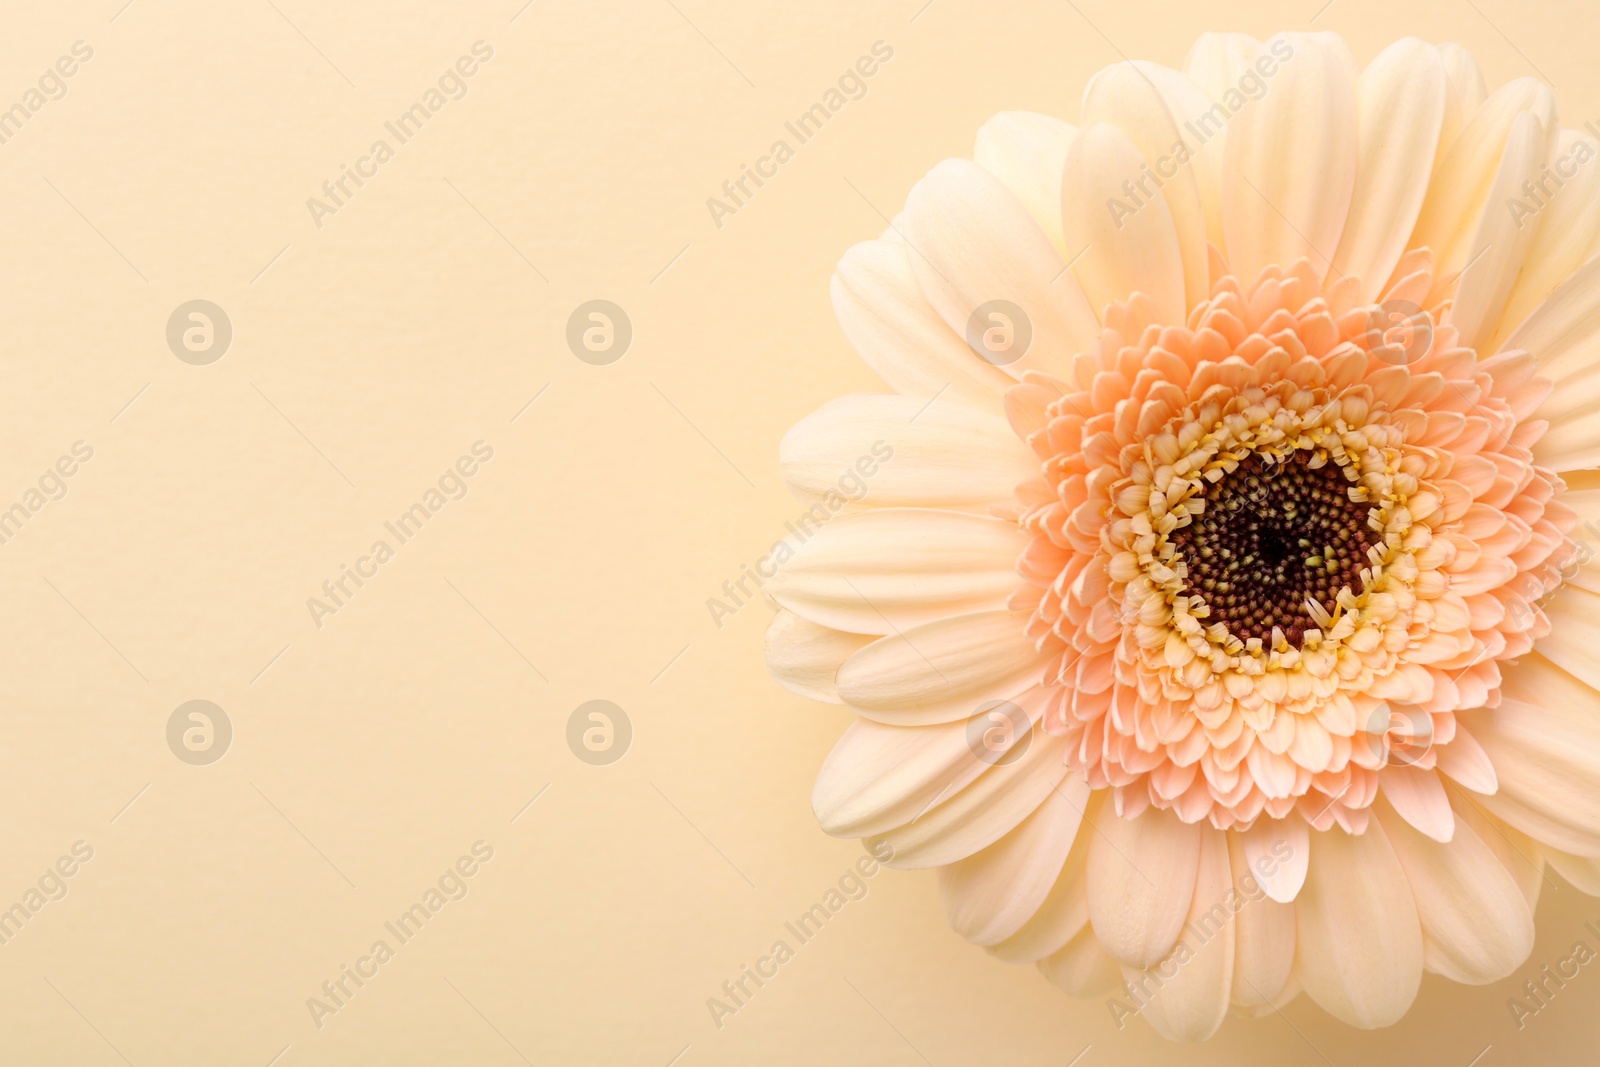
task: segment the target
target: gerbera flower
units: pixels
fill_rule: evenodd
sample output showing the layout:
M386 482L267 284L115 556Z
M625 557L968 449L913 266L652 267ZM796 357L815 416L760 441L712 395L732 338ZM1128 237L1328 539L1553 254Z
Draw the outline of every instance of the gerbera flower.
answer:
M1524 77L1488 94L1474 59L1459 47L1401 40L1360 70L1337 36L1287 34L1264 44L1240 35L1203 36L1181 72L1138 61L1106 68L1087 85L1079 127L1040 114L1000 114L979 132L973 159L943 161L917 184L888 232L845 253L832 287L844 334L896 393L842 397L801 421L782 442L782 475L802 498L818 499L877 441L893 448L864 495L801 544L769 590L782 608L768 635L768 665L786 687L857 713L822 768L812 802L826 832L888 845L898 867L935 868L951 925L1001 959L1030 964L1075 995L1113 990L1112 1012L1142 1015L1172 1039L1209 1037L1230 1010L1260 1015L1303 993L1350 1025L1383 1027L1406 1013L1425 970L1469 984L1508 976L1531 952L1535 904L1547 865L1587 892L1600 891L1600 616L1600 571L1585 542L1600 504L1600 246L1600 165L1592 143L1560 125L1550 89Z

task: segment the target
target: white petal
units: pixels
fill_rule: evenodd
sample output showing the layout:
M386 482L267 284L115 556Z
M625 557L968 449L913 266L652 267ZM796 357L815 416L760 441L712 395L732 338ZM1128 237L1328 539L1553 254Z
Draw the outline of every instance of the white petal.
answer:
M842 702L837 691L837 672L845 659L871 640L868 636L849 634L816 624L788 611L780 610L765 634L765 655L768 668L778 682L791 691L814 700L837 704Z
M1555 188L1544 175L1534 181L1541 194L1537 201L1519 192L1519 223L1537 231L1502 316L1499 329L1484 350L1496 351L1509 332L1519 325L1565 280L1600 249L1600 166L1595 165L1595 154L1600 152L1592 138L1571 130L1562 132L1549 178L1562 183ZM1584 150L1591 154L1582 163L1574 160Z
M1197 179L1192 138L1180 132L1168 95L1161 89L1162 79L1168 79L1171 91L1183 92L1171 79L1187 83L1182 75L1150 63L1116 63L1097 73L1085 88L1082 111L1084 123L1111 123L1126 133L1148 167L1140 172L1118 176L1112 196L1125 197L1119 182L1126 180L1140 185L1147 179L1158 188L1172 221L1181 255L1181 267L1184 283L1184 311L1203 300L1209 294L1209 268L1205 211ZM1066 249L1068 257L1076 255L1076 249Z
M784 607L820 624L855 633L880 634L899 633L955 615L1003 607L1020 583L1015 564L1028 538L1015 522L975 514L927 508L881 508L840 515L805 539L764 589Z
M934 167L911 191L905 213L905 234L912 249L912 269L929 300L950 328L973 345L984 345L984 325L997 326L1003 321L988 311L992 301L1005 301L1021 310L1024 322L1002 322L1010 334L1004 345L984 348L1016 378L1031 368L1065 374L1075 354L1092 350L1099 340L1098 322L1073 278L1062 273L1066 263L1025 208L998 179L970 160L947 160ZM1024 326L1030 335L1024 348Z
M1034 812L1000 840L972 856L938 870L939 888L949 922L957 933L978 945L994 945L1016 933L1040 908L1055 883L1078 832L1082 816L1081 799L1075 802L1060 792L1052 791Z
M1111 989L1120 981L1121 973L1116 960L1101 946L1092 927L1085 926L1067 945L1038 962L1037 968L1050 981L1069 994L1076 997L1092 997Z
M1286 819L1259 818L1255 824L1240 836L1247 864L1260 882L1267 896L1276 902L1289 903L1295 899L1304 884L1310 855L1309 828L1303 819L1296 815Z
M1236 898L1240 903L1235 915L1235 952L1231 1002L1244 1007L1265 1006L1282 993L1291 978L1295 949L1295 916L1293 907L1265 896L1261 876L1251 866L1239 834L1233 832L1229 836L1229 853Z
M1092 829L1078 834L1049 894L1036 913L1012 936L988 948L991 954L1010 963L1035 963L1062 948L1089 925L1085 868ZM1085 803L1091 803L1086 792Z
M1055 789L1082 804L1078 788L1087 789L1081 777L1069 781L1064 759L1068 745L1067 739L1034 728L1017 741L1004 760L987 769L965 787L938 798L935 803L906 824L887 831L875 838L893 848L892 867L910 869L936 868L966 858L999 840L1042 803Z
M1379 822L1372 820L1363 834L1351 835L1337 829L1312 835L1310 867L1306 884L1295 904L1298 936L1296 972L1306 992L1326 1011L1350 1025L1370 1029L1389 1025L1401 1019L1413 1001L1420 985L1423 957L1421 929L1407 878Z
M1147 967L1162 959L1175 943L1189 910L1200 853L1200 826L1182 823L1172 812L1151 807L1133 819L1120 818L1106 804L1095 821L1096 837L1091 843L1087 869L1087 881L1091 922L1098 940L1119 961L1132 967Z
M1498 330L1499 319L1539 227L1515 216L1505 205L1521 195L1524 183L1535 179L1547 161L1551 141L1535 116L1525 112L1515 116L1488 196L1486 209L1477 227L1448 321L1458 329L1462 346L1476 347Z
M1444 63L1434 47L1411 37L1388 46L1363 72L1357 85L1359 144L1356 180L1349 216L1334 259L1335 274L1357 277L1361 303L1374 302L1385 288L1419 214L1430 181L1432 157L1446 110L1448 83Z
M1547 87L1531 78L1520 78L1505 84L1476 109L1434 171L1432 182L1408 248L1430 247L1434 251L1438 278L1459 270L1468 262L1470 246L1485 210L1511 128L1518 115L1528 111L1540 120L1541 127L1553 136L1556 125L1554 96Z
M1379 773L1379 786L1397 814L1411 826L1438 842L1449 842L1456 827L1453 813L1443 783L1432 770L1423 770L1411 765L1390 765Z
M1234 911L1229 899L1233 888L1226 833L1206 825L1201 832L1198 870L1181 946L1165 962L1142 974L1125 967L1124 974L1136 989L1144 989L1146 981L1158 987L1143 1009L1143 1015L1157 1032L1174 1041L1201 1041L1213 1035L1222 1023L1229 1005L1234 972L1235 936Z
M1105 123L1085 124L1067 154L1063 179L1062 222L1069 253L1075 260L1072 269L1092 310L1101 314L1110 302L1127 300L1137 291L1152 299L1160 322L1182 326L1186 317L1184 262L1170 210L1159 190L1136 201L1123 191L1122 182L1139 180L1146 162L1130 137L1118 127Z
M1023 632L1027 613L1004 611L985 611L943 619L882 638L852 655L838 671L839 692L844 701L871 718L908 725L945 722L985 713L999 730L1007 727L1000 717L1011 714L1005 707L995 710L983 707L991 702L1010 701L1039 682L1047 658Z
M995 412L1001 411L1002 393L1015 382L1004 372L977 356L959 333L953 332L933 309L912 272L908 249L901 243L875 239L850 248L839 263L831 283L832 302L842 330L866 364L897 392L920 397L941 397Z
M780 473L790 489L806 503L823 502L830 512L841 508L914 506L986 511L991 506L1010 502L1015 485L1039 473L1039 461L1002 418L962 405L882 394L844 396L831 401L790 428L779 446ZM803 517L797 525L808 533L810 526Z
M974 149L974 161L1001 180L1027 209L1060 254L1069 255L1063 238L1060 213L1062 173L1066 153L1076 134L1075 127L1057 118L1032 112L1014 111L1000 113L988 120L979 130Z
M1423 933L1424 963L1428 970L1465 984L1482 985L1507 976L1528 957L1534 942L1533 914L1515 881L1471 827L1459 824L1450 843L1439 843L1416 832L1407 821L1380 807L1378 814L1409 881Z
M1272 55L1275 44L1286 44L1294 53L1268 82L1262 98L1245 105L1233 118L1228 130L1222 190L1227 259L1236 276L1253 281L1263 268L1308 259L1319 277L1326 272L1341 237L1353 191L1357 162L1357 118L1350 58L1342 41L1331 34L1285 34L1264 45L1262 55Z

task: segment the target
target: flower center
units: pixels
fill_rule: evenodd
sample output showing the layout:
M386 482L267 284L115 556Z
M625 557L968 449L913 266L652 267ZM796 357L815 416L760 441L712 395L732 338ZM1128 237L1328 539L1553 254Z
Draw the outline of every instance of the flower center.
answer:
M1221 623L1239 640L1257 638L1271 648L1276 627L1293 647L1300 647L1305 631L1319 626L1306 604L1313 599L1331 614L1341 589L1362 590L1361 570L1372 565L1368 550L1382 541L1381 533L1370 526L1371 506L1351 499L1356 472L1301 448L1274 464L1254 453L1202 493L1205 509L1188 524L1172 532L1172 540L1184 562L1191 595L1198 594L1209 609L1207 623Z

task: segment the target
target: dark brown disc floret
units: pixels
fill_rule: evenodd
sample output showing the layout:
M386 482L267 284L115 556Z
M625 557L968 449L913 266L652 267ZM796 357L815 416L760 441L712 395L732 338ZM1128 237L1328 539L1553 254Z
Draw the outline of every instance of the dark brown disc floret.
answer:
M1345 468L1331 459L1312 467L1313 453L1299 449L1277 464L1253 454L1204 491L1205 510L1187 525L1173 531L1170 537L1186 567L1190 595L1199 595L1210 610L1203 621L1208 625L1220 622L1240 641L1258 638L1270 649L1274 627L1280 628L1291 647L1299 647L1306 630L1320 628L1305 603L1313 599L1331 614L1341 588L1361 592L1361 570L1372 565L1367 551L1383 539L1369 524L1370 504L1350 498L1355 483Z

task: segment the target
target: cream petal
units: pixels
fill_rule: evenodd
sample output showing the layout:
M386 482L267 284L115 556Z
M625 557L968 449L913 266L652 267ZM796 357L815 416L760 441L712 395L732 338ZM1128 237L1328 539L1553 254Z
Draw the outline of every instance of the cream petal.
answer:
M1536 443L1533 450L1535 461L1562 474L1593 469L1600 464L1600 381L1600 364L1555 382L1550 398L1541 407L1538 414L1548 419L1549 429Z
M1253 1019L1263 1018L1281 1011L1299 996L1301 989L1297 978L1292 973L1282 992L1271 1004L1263 1004L1251 1006L1235 1005L1235 1012L1240 1018Z
M1132 207L1121 183L1140 179L1145 161L1131 138L1117 126L1099 122L1085 124L1067 154L1063 179L1062 223L1074 274L1091 308L1101 314L1111 302L1126 301L1137 291L1151 298L1159 321L1168 325L1182 325L1186 317L1184 263L1173 221L1165 199L1159 192Z
M1067 945L1037 963L1037 968L1047 979L1070 995L1077 997L1092 997L1108 991L1117 985L1121 979L1121 973L1116 960L1102 947L1091 927L1085 926Z
M1503 979L1526 960L1534 943L1534 916L1516 882L1470 826L1458 824L1453 840L1445 844L1421 835L1391 809L1379 808L1377 812L1408 880L1422 928L1424 967L1460 983L1479 985Z
M1195 885L1180 947L1150 971L1142 972L1124 967L1124 975L1134 988L1142 990L1147 982L1156 987L1153 997L1143 1007L1142 1014L1159 1034L1173 1041L1199 1041L1211 1037L1221 1025L1229 1006L1234 973L1235 939L1234 911L1229 901L1233 888L1226 832L1206 826L1201 832Z
M1464 726L1458 722L1455 735L1450 742L1434 747L1438 769L1463 787L1485 795L1491 795L1498 790L1498 782L1492 761L1481 745Z
M1090 847L1086 873L1091 923L1100 943L1122 963L1135 967L1149 967L1163 958L1176 941L1189 910L1200 853L1200 826L1182 823L1173 812L1151 807L1133 819L1120 818L1107 805L1093 824L1097 834Z
M1222 192L1227 259L1235 274L1252 282L1264 267L1309 259L1318 278L1325 274L1342 235L1354 187L1357 163L1357 124L1355 92L1348 51L1340 39L1330 34L1284 34L1263 46L1265 56L1281 41L1293 49L1292 59L1283 62L1262 96L1235 114L1228 130Z
M1436 276L1441 278L1459 270L1468 263L1470 246L1485 210L1511 129L1519 113L1532 113L1549 135L1556 129L1555 101L1549 88L1531 78L1518 78L1501 87L1474 111L1436 168L1408 248L1430 247L1435 254Z
M916 397L877 394L845 396L832 400L794 425L779 445L780 473L788 487L805 503L821 503L831 512L844 508L914 506L983 511L1011 501L1014 486L1039 473L1039 462L1002 418L959 404L931 403Z
M1437 144L1446 109L1449 83L1444 64L1435 47L1411 37L1390 44L1362 73L1357 86L1359 144L1355 186L1348 218L1333 261L1336 276L1348 275L1357 278L1361 303L1373 303L1386 287L1417 218L1430 181L1433 147Z
M1591 687L1600 687L1600 596L1578 586L1568 586L1559 590L1554 598L1543 606L1550 621L1550 632L1536 643L1536 648L1542 656ZM1591 692L1590 701L1596 699Z
M1488 95L1481 71L1474 56L1458 44L1446 43L1437 46L1437 51L1442 62L1448 79L1447 102L1433 165L1436 170L1462 129Z
M1591 685L1563 668L1540 648L1533 654L1523 657L1513 666L1503 672L1502 687L1504 695L1520 702L1544 707L1581 709L1592 706L1597 694ZM1580 714L1574 717L1573 724L1586 732L1600 732L1600 724L1590 716Z
M1240 903L1235 914L1235 948L1231 998L1233 1004L1248 1008L1270 1004L1287 986L1292 973L1295 948L1295 917L1293 907L1263 895L1261 877L1251 866L1245 851L1242 835L1228 834L1230 862L1236 898Z
M1569 489L1560 497L1561 502L1573 508L1579 515L1579 533L1584 532L1587 524L1592 523L1600 525L1600 488L1593 479L1587 479L1581 488L1569 481Z
M1200 35L1192 46L1185 61L1184 71L1188 79L1212 101L1220 101L1229 90L1237 90L1240 79L1255 62L1262 46L1260 41L1246 34L1227 32L1208 32Z
M1541 850L1550 866L1570 884L1589 896L1600 896L1600 858L1591 858L1575 856L1547 846Z
M1010 731L1010 709L984 707L992 701L1010 701L1039 682L1047 659L1025 634L1026 612L984 611L942 619L889 636L864 647L844 663L838 675L840 697L867 717L907 725L948 722L984 713L996 730Z
M906 824L937 800L965 787L988 767L977 758L968 742L965 722L915 728L890 726L858 718L847 728L824 761L813 789L812 806L823 831L835 837L866 837Z
M1068 773L1064 760L1068 746L1067 738L1046 734L1036 728L1017 741L1004 760L998 761L965 787L939 799L910 821L874 838L893 848L892 867L910 869L938 867L966 858L1002 838L1057 789L1070 798L1077 794L1072 782L1063 782Z
M1479 220L1448 321L1458 329L1462 346L1477 347L1497 330L1499 319L1539 228L1499 207L1520 196L1524 183L1536 178L1548 159L1550 141L1535 115L1524 112L1514 117L1482 216Z
M1407 877L1380 823L1370 820L1364 833L1354 836L1337 829L1312 835L1310 867L1306 883L1295 904L1297 935L1296 972L1305 990L1324 1010L1350 1025L1368 1029L1390 1025L1399 1020L1413 1002L1420 984L1423 956L1421 928Z
M905 213L905 235L913 249L912 268L924 292L951 330L966 338L974 316L992 301L1005 300L1021 309L1031 331L1031 340L1022 355L1005 354L1005 371L1019 378L1027 369L1067 374L1073 355L1093 350L1099 339L1099 324L1074 279L1062 272L1066 264L1024 207L999 180L970 160L947 160L934 167L911 191ZM1012 343L1020 346L1021 324L1011 323ZM980 322L996 323L995 317L982 317Z
M1568 535L1575 545L1570 553L1558 550L1552 561L1560 567L1564 585L1583 589L1592 593L1600 593L1600 527L1600 488L1574 488L1572 484L1586 475L1568 477L1569 488L1558 499L1577 514L1577 523Z
M1524 833L1541 847L1554 846L1573 853L1600 856L1600 839L1589 829L1574 827L1549 811L1509 793L1500 793L1478 802L1490 810L1497 820Z
M1112 124L1127 134L1148 168L1149 179L1157 186L1172 223L1180 251L1184 313L1209 295L1209 269L1205 211L1195 172L1189 138L1181 134L1168 98L1159 86L1163 69L1149 63L1126 62L1110 65L1091 78L1085 90L1082 108L1083 122ZM1138 170L1119 179L1140 184L1145 173ZM1121 198L1127 196L1119 182L1108 195ZM1183 80L1179 73L1168 70L1164 74ZM1076 255L1076 249L1067 248L1068 257Z
M1015 567L1028 538L1016 523L994 517L930 508L880 508L842 515L822 526L794 550L794 554L762 588L782 606L817 623L853 633L898 634L957 615L1003 607L1020 583ZM1022 640L1025 620L1016 621L1016 636Z
M1493 759L1499 782L1498 793L1475 801L1504 821L1540 841L1577 854L1600 855L1600 734L1594 727L1592 706L1539 706L1508 698L1497 709L1457 713Z
M908 250L902 243L877 239L851 247L840 261L830 284L833 307L845 335L867 365L897 392L919 397L939 396L990 411L1001 411L1004 390L1015 382L1004 372L976 355L959 334L951 331L929 303L913 273Z
M1510 332L1521 323L1565 280L1600 249L1600 166L1595 165L1595 155L1600 153L1593 139L1573 130L1562 131L1552 169L1555 180L1563 183L1551 193L1541 177L1535 184L1547 192L1536 202L1525 194L1519 194L1518 223L1536 232L1494 336L1481 349L1496 352ZM1572 162L1581 142L1591 156L1580 164ZM1575 172L1564 178L1561 172L1570 168Z
M1092 831L1076 834L1070 852L1044 902L1030 919L1010 937L987 948L991 954L1009 963L1035 963L1063 948L1089 925L1085 868ZM1085 794L1085 804L1094 804L1093 794Z
M1224 245L1220 192L1221 176L1226 138L1219 136L1226 124L1229 113L1184 73L1149 62L1135 61L1131 64L1155 85L1174 120L1182 128L1181 139L1190 157L1185 165L1192 173L1201 203L1206 241L1219 249ZM1245 38L1251 55L1259 45L1253 39ZM1209 262L1205 274L1209 278Z
M1076 128L1060 119L1032 112L1015 111L996 114L979 129L974 148L974 161L1000 180L1026 208L1060 254L1068 256L1061 225L1061 190L1063 166L1068 149L1077 133Z
M938 870L941 897L951 926L958 934L979 945L995 945L1016 933L1040 909L1061 871L1079 829L1087 786L1075 802L1059 791L1052 791L1032 814L998 841L974 855Z
M1538 361L1541 374L1555 382L1559 389L1564 380L1600 362L1600 257L1586 263L1556 289L1507 339L1500 351L1520 350L1528 352Z
M1310 855L1309 830L1305 821L1297 815L1284 819L1260 818L1251 828L1240 835L1246 861L1270 899L1283 903L1293 902L1304 884Z
M1535 911L1542 888L1546 881L1543 854L1550 847L1537 844L1525 834L1484 811L1473 798L1459 791L1454 791L1454 805L1458 825L1467 825L1488 847L1519 888L1530 911Z
M1507 338L1500 351L1526 351L1538 361L1540 374L1554 382L1554 389L1537 413L1551 422L1550 430L1534 445L1535 460L1560 472L1588 469L1600 463L1600 426L1594 415L1600 401L1600 256L1586 263L1564 282Z
M868 636L844 633L809 621L786 610L780 610L765 634L765 658L769 670L777 681L790 691L813 700L837 704L842 702L837 691L837 671L846 658L872 639Z
M1398 816L1417 830L1437 842L1450 842L1455 829L1455 820L1444 785L1432 770L1424 770L1412 765L1390 765L1379 773L1380 788Z

